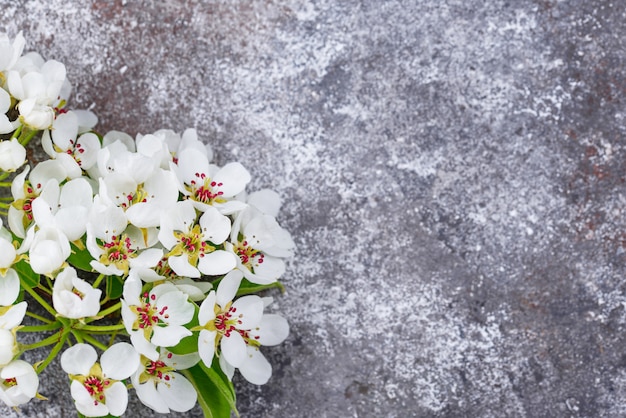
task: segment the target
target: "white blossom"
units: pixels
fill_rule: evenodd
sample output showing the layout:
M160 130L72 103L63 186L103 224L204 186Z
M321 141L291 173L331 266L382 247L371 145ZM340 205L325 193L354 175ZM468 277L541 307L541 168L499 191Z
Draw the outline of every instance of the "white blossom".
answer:
M26 162L26 151L23 145L20 144L16 138L10 140L0 141L0 169L9 172L14 172Z
M80 413L88 417L98 417L107 415L120 416L125 412L128 402L128 392L126 386L122 381L128 378L136 371L139 364L139 355L129 343L115 343L102 354L100 363L97 362L97 354L94 348L90 345L79 343L66 350L61 357L61 365L64 371L69 374L71 381L70 390L77 409Z
M99 312L100 306L100 299L102 291L94 288L86 281L78 277L75 269L71 267L67 267L60 273L55 278L52 296L54 309L63 317L77 319L95 316Z
M289 328L285 319L279 315L263 313L264 308L271 299L264 299L254 295L244 296L233 301L241 280L241 272L235 271L225 277L218 287L217 292L212 291L201 305L198 315L199 326L193 330L199 330L198 347L198 352L203 362L209 367L212 363L216 346L220 348L219 364L227 376L231 378L236 368L240 370L243 377L251 383L260 385L266 383L271 375L271 366L259 350L260 345L275 345L281 343L288 336Z
M218 212L215 208L209 207L200 217L196 224L196 210L190 201L186 200L178 203L161 215L161 226L158 236L160 241L166 249L170 250L167 255L169 265L176 274L188 277L200 277L201 273L208 275L226 274L236 266L236 258L233 254L223 250L217 249L216 245L223 243L230 233L230 220Z
M169 413L170 411L185 412L191 409L196 404L197 396L195 388L185 377L175 371L186 369L196 364L199 360L198 355L194 353L187 355L176 355L161 348L158 358L152 359L142 356L140 365L135 374L131 377L131 381L141 402L158 413Z
M122 306L122 316L123 322L133 344L138 352L152 360L156 360L158 356L157 347L171 347L179 343L181 339L193 333L183 326L190 322L194 314L194 305L188 301L187 295L180 291L170 283L166 283L155 286L151 291L142 293L142 282L137 277L129 276L124 283Z
M39 384L38 376L32 365L22 360L14 360L0 370L0 398L8 407L16 407L29 401L36 396Z

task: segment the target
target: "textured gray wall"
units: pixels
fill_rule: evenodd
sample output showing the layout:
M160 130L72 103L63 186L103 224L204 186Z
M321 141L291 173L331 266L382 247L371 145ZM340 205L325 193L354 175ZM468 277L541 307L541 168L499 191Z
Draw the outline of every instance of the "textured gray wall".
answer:
M0 13L4 28L13 36L22 29L30 49L64 62L74 86L73 107L90 108L100 116L99 130L121 129L131 134L195 127L213 147L220 163L238 159L254 176L251 190L271 186L285 198L280 221L291 232L299 248L284 280L288 292L277 296L276 310L289 318L292 334L283 345L265 350L276 370L268 385L258 388L238 379L239 407L244 417L626 417L625 181L626 3L621 1L344 0L190 1L82 1L2 2ZM22 409L23 416L71 416L72 407L64 376L49 369L41 389L51 402L33 402ZM130 416L153 416L148 409L134 403ZM19 415L5 408L0 411L11 418Z

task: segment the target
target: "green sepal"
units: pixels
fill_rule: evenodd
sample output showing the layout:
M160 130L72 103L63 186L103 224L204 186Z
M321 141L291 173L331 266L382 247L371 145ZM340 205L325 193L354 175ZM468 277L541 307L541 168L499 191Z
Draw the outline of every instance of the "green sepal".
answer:
M28 286L29 288L33 288L38 286L40 282L40 275L34 272L29 263L23 259L13 265L12 267L18 274L20 278L20 282L24 285Z
M230 418L232 410L239 418L239 414L236 408L236 401L234 388L232 384L219 368L218 360L214 359L212 367L208 368L201 362L189 369L181 371L194 387L198 395L198 401L203 411L205 418Z

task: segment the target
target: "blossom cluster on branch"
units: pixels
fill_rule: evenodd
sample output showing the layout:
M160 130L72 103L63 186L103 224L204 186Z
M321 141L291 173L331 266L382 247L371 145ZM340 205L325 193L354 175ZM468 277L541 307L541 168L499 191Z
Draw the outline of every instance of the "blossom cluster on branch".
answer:
M67 109L67 101L71 90L63 63L24 52L25 40L21 34L12 39L0 33L0 184L6 191L0 198L0 260L0 399L13 408L38 396L39 376L58 354L80 417L120 416L125 412L131 387L142 403L160 413L188 411L198 402L207 416L228 417L236 408L232 378L237 369L246 380L259 386L269 380L272 369L259 347L281 344L290 332L287 322L281 315L265 312L273 298L257 294L265 289L282 287L279 280L285 271L285 259L293 256L294 242L276 220L281 204L278 194L268 189L246 193L251 174L237 161L220 167L212 162L212 151L191 128L180 134L166 129L134 138L117 130L101 135L94 130L98 118L90 111ZM48 158L36 163L27 160L27 147L34 144L37 139ZM39 363L30 364L21 357L25 351L48 352ZM43 338L32 344L19 343L19 333L40 332ZM29 310L28 302L40 305L38 310Z

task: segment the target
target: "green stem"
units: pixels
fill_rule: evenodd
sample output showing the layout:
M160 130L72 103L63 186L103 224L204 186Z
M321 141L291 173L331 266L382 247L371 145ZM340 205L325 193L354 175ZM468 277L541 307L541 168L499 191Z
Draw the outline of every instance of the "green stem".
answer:
M28 311L27 310L26 315L38 320L47 324L51 324L54 322L37 314Z
M22 287L45 309L54 317L56 317L57 313L40 295L38 295L36 291L30 287L22 283Z
M81 332L79 331L75 331L77 332L81 335L84 340L93 345L99 348L105 352L108 347L89 335Z
M51 331L56 330L62 327L62 324L58 322L48 324L44 325L28 326L24 326L18 329L19 332L30 332Z
M28 351L38 348L47 346L56 343L67 333L66 329L61 329L61 330L39 342L31 344L25 345L21 345L21 352Z
M52 295L52 291L48 288L40 284L38 286L37 284L37 289L38 289L51 296ZM50 283L49 284L52 288L52 284ZM50 279L46 277L49 281Z
M32 130L28 128L25 129L21 131L18 141L21 145L26 146L35 135L36 133L37 135L38 130Z
M105 309L100 311L96 316L85 320L86 323L92 322L108 315L120 309L121 307L121 301Z
M77 343L83 343L84 341L83 335L80 331L73 329L72 331L72 335L74 336L77 341Z
M104 274L100 274L95 281L93 285L93 288L98 288L98 287L102 281L106 276Z
M125 327L124 324L119 324L115 325L97 326L90 325L86 325L78 327L79 330L86 332L105 332L118 331L126 328Z
M11 137L11 139L19 137L20 134L23 128L23 125L20 125L13 133Z
M0 182L0 187L10 187L12 186L12 182Z
M67 334L70 329L65 329L62 334L60 339L50 352L47 358L41 363L37 367L37 372L39 375L58 354L67 340Z

